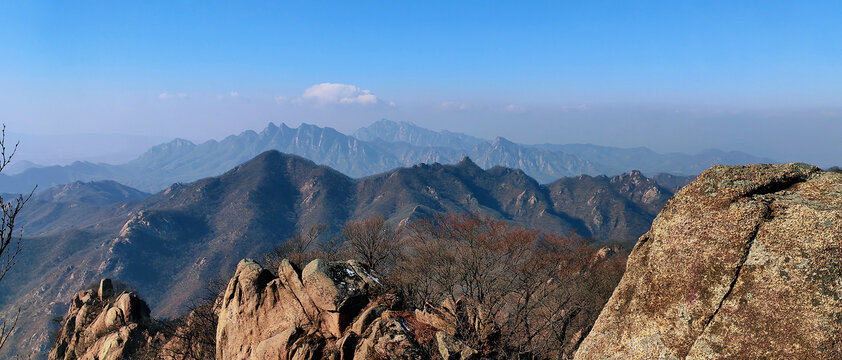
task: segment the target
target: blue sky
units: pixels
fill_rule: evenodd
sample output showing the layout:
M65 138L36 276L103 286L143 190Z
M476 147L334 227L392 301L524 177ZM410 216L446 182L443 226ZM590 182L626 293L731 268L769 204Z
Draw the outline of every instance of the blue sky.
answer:
M268 122L313 123L348 131L382 118L413 121L419 125L492 137L500 135L522 142L585 142L621 146L648 146L659 151L697 151L708 148L742 150L786 160L834 163L842 154L835 142L842 134L842 2L657 1L563 2L330 2L268 1L242 2L0 2L0 117L12 130L25 133L120 133L202 139L217 138L247 129L261 129Z

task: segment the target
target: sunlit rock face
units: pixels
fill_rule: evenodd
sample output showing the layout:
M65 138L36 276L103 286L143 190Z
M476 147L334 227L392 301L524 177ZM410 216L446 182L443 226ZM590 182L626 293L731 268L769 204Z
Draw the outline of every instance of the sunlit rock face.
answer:
M106 360L131 359L139 348L149 343L154 338L148 327L150 323L150 309L133 291L116 293L110 279L102 279L97 290L91 289L77 293L72 300L66 316L62 319L52 350L47 357L51 360L95 359Z
M691 359L780 358L817 359L842 358L842 196L842 174L826 172L805 164L782 165L716 166L706 171L672 198L655 220L650 231L641 237L628 260L627 272L576 355L577 359Z
M241 261L221 300L216 341L216 359L364 359L379 358L402 359L422 359L421 352L402 314L391 310L374 296L380 287L380 280L364 265L355 261L325 261L316 259L300 270L287 260L282 261L276 276L251 260Z

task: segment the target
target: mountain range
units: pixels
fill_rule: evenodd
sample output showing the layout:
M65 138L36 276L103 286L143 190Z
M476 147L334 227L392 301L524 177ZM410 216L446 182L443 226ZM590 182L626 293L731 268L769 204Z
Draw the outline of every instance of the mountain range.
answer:
M489 141L463 134L425 129L409 123L382 120L357 131L353 136L343 134L333 129L304 124L296 128L270 123L262 132L248 131L219 140L212 140L199 144L179 139L153 147L134 160L121 164L77 162L64 166L28 166L13 175L0 174L0 192L28 192L36 185L42 188L79 181L113 180L146 192L157 192L175 183L194 181L205 177L218 175L268 150L275 150L304 157L322 165L330 166L352 177L358 178L420 163L455 163L467 155L485 170L499 166L520 169L541 183L549 183L562 177L582 175L615 175L635 170L651 175L662 173L689 176L715 164L771 163L775 161L738 152L709 151L698 154L660 154L646 148L618 148L584 144L562 145L528 145L518 144L501 137Z
M102 277L118 278L136 287L162 317L183 315L187 303L198 294L207 280L228 276L240 258L258 258L297 231L317 223L326 223L335 235L346 221L380 215L396 226L438 212L472 212L506 220L532 229L565 233L574 231L583 236L630 243L643 233L672 193L638 172L611 177L582 175L542 185L521 170L499 167L484 170L467 157L454 165L422 164L357 179L307 159L269 150L221 175L186 184L175 184L160 192L148 196L114 182L75 183L46 190L36 196L18 219L27 236L17 268L0 284L0 303L4 312L19 308L27 315L20 327L23 332L15 335L15 351L45 350L48 340L49 319L63 312L72 294Z

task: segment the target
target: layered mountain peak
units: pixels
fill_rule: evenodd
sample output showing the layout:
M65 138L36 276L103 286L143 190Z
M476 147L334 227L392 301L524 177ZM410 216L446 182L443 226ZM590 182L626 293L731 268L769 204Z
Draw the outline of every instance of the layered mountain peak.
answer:
M456 165L457 168L468 170L482 170L470 157L466 156L465 155Z
M188 140L180 138L177 138L169 142L158 146L163 150L166 150L184 148L191 148L196 146L196 144Z
M48 202L71 203L77 203L97 205L102 205L118 203L130 200L140 199L150 195L133 188L125 186L114 181L106 180L104 181L86 182L78 181L64 185L55 186L41 192L36 195L35 200Z
M514 143L507 139L503 137L502 137L497 136L492 142L492 146L497 147L507 147L515 145Z
M420 127L410 122L397 122L386 119L382 119L366 127L361 128L354 133L354 137L366 141L372 141L379 140L389 142L403 142L411 145L425 147L446 147L461 150L468 150L481 143L484 140L464 134L445 131L435 131Z
M655 181L646 177L638 170L632 170L631 172L623 174L618 175L610 178L610 181L614 183L623 183L631 185L638 185L642 183L646 183L655 184Z
M289 164L293 163L297 165L313 168L319 167L313 161L296 155L288 154L275 150L267 150L238 166L236 169L249 169L253 168L258 169L264 169L270 166L277 166L283 164Z
M269 123L265 129L264 128L264 132L272 133L276 132L281 128L272 122L269 122ZM283 123L280 124L285 127L286 125Z

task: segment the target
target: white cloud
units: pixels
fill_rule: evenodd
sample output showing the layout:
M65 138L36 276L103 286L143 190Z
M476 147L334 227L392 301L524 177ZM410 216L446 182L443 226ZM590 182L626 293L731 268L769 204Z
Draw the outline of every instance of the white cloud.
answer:
M504 110L511 112L519 112L524 110L524 108L516 105L514 104L510 104L506 106L505 105Z
M468 110L472 107L471 106L467 104L455 102L444 102L439 105L439 109L446 110Z
M320 104L349 104L370 105L375 104L380 100L368 90L364 90L352 85L329 83L320 83L312 86L304 91L299 100L309 101L313 101Z
M275 95L274 99L276 103L283 103L287 101L287 97L280 95L276 96Z
M585 111L590 110L589 106L582 104L578 104L580 105L570 105L562 106L562 110L566 112L573 111Z
M227 94L217 94L216 97L218 100L222 100L230 97L231 98L237 98L241 95L236 91L231 91Z
M177 99L185 99L189 96L185 93L177 93L161 92L163 93L159 94L158 98L162 100Z

